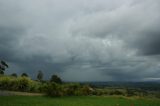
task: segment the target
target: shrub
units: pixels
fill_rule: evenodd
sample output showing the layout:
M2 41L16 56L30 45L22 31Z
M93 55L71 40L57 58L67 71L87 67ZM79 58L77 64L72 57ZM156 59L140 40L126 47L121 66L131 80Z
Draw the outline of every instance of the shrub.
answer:
M18 90L21 91L29 91L31 86L32 81L28 78L26 77L20 77L17 79L18 83Z
M45 92L46 90L47 83L46 85L46 83L42 83L40 82L34 81L27 77L16 77L18 78L11 76L0 76L0 89L3 90L19 91L35 92Z
M77 95L77 91L79 90L80 86L79 84L65 84L63 87L63 95L64 95L68 96Z
M110 92L110 95L124 95L124 93L122 91L118 90L114 90Z
M33 92L41 92L39 89L41 85L41 83L36 81L32 81L30 84L30 90L28 91Z
M0 78L0 89L5 90L9 90L11 82L11 78L10 77L2 76Z
M54 97L63 96L63 92L62 91L61 86L53 82L51 83L49 83L46 90L47 95L50 96Z
M127 95L128 97L136 95L135 94L135 92L131 89L126 89L127 93Z
M88 95L92 94L93 89L87 85L85 85L81 87L80 90L80 95Z
M9 87L7 88L10 90L14 91L18 91L19 89L18 85L19 85L17 78L12 78L14 79L10 80L10 84L11 83Z
M39 92L47 92L48 86L48 84L46 83L40 83L38 89Z

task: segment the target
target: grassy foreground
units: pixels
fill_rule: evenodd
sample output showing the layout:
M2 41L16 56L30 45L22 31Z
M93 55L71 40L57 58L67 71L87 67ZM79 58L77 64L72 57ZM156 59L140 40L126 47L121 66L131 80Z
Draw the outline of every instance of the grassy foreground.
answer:
M65 97L53 98L42 96L1 96L0 99L0 106L160 106L160 100L156 99L132 98L116 97L95 97L91 96L81 97Z

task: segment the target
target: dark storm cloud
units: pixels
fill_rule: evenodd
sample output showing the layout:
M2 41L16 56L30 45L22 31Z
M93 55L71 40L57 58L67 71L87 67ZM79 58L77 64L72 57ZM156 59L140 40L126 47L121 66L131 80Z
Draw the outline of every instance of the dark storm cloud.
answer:
M145 32L138 34L141 35L137 40L136 38L133 42L132 40L131 46L132 46L138 49L139 50L139 54L144 55L148 55L146 56L153 55L159 55L160 53L160 41L159 43L160 39L160 31L145 31L147 32L143 31Z
M11 65L7 73L17 72L18 73L26 72L34 78L38 70L42 70L45 74L45 78L49 78L50 75L55 73L63 77L64 80L77 81L95 81L118 80L120 79L126 81L130 80L134 81L139 80L155 79L160 77L158 73L160 68L160 61L157 57L160 53L160 33L159 29L160 25L160 16L159 12L160 8L160 4L159 0L118 0L100 0L102 1L94 0L91 1L87 0L78 1L72 0L67 1L63 0L60 1L56 0L44 0L40 1L36 0L19 1L13 0L0 0L0 58L5 60Z
M0 39L1 37L0 42L0 48L1 52L0 53L2 57L0 58L4 58L6 60L12 60L12 58L14 62L14 59L15 61L14 56L16 52L15 50L19 41L18 42L19 37L22 37L20 36L22 33L22 29L13 28L7 27L0 27Z

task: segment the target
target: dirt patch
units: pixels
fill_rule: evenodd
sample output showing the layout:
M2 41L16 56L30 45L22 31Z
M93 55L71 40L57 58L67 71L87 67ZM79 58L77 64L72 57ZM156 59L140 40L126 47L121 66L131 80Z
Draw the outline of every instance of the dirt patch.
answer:
M22 92L8 91L0 91L0 96L12 96L16 95L23 96L43 96L45 94L39 93L34 93Z

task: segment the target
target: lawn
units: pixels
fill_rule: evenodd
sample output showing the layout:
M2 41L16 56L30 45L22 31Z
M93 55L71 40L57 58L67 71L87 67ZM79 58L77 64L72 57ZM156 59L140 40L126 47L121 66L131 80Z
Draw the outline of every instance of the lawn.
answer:
M160 106L160 100L156 99L132 98L116 97L96 97L92 96L80 97L64 97L54 98L42 96L0 96L0 106Z

